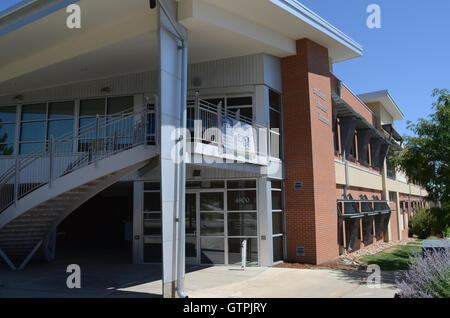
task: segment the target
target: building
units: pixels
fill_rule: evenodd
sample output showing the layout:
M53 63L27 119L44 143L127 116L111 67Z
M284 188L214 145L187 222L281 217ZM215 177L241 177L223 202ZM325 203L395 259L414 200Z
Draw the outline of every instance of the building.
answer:
M424 204L425 191L392 169L386 158L390 150L401 146L401 136L394 130L394 122L405 117L388 91L356 95L332 72L334 63L362 56L361 46L295 0L208 0L156 1L156 8L151 8L146 0L114 0L80 1L38 0L23 3L0 14L0 256L13 268L23 268L32 257L55 258L55 249L73 245L128 250L134 263L163 263L164 295L172 295L183 274L184 262L198 264L241 264L241 243L247 243L247 264L257 266L269 266L285 260L319 264L381 240L397 240L408 236L408 220L415 207ZM77 4L81 10L81 28L67 28L68 4Z

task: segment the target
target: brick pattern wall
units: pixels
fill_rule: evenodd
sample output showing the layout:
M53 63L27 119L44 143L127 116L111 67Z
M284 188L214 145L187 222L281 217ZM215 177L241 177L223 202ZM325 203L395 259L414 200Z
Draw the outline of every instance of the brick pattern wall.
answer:
M398 216L399 210L397 206L396 202L390 202L390 207L391 209L397 211L393 213L392 212L390 221L391 231L391 240L394 241L400 240L399 229L398 220Z
M318 264L336 258L339 254L337 224L336 203L333 199L335 191L334 154L332 126L332 113L329 62L327 49L307 39L297 40L297 55L282 59L283 101L284 134L285 152L286 178L287 260ZM305 246L306 256L302 257L296 255L296 246ZM303 191L294 191L294 184L297 180L303 182ZM317 106L317 102L328 109L328 115ZM324 94L324 100L317 95ZM329 124L324 123L327 119Z
M368 109L348 88L344 85L343 85L341 90L342 98L349 105L364 118L369 122L372 126L377 127L377 122L375 114Z

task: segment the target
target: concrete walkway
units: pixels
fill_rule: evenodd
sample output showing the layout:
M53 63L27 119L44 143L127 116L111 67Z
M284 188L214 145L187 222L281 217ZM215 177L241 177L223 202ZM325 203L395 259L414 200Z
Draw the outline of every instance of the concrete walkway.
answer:
M185 285L189 296L195 298L213 298L217 297L224 298L304 298L393 298L396 292L395 285L394 272L382 274L381 288L373 289L368 287L365 281L369 273L350 271L293 269L273 268L251 268L242 273L225 267L215 267L192 273L187 276ZM201 282L205 280L213 282L221 282L214 287L212 282L207 285Z
M161 268L157 265L131 265L126 262L126 258L120 259L93 255L89 257L81 257L74 259L62 259L51 263L39 262L33 262L23 271L12 272L4 265L0 263L0 298L16 297L45 298L61 297L65 298L78 297L96 298L127 297L161 297ZM332 297L337 298L342 297L365 298L383 297L392 298L396 292L394 285L394 273L386 272L382 274L382 283L380 289L369 289L364 280L368 277L369 273L352 271L287 269L281 268L249 268L243 271L238 268L219 266L217 267L189 267L185 282L186 292L191 298L309 298L313 297L326 298ZM81 268L81 289L68 289L66 285L68 274L66 270L68 264L79 264Z

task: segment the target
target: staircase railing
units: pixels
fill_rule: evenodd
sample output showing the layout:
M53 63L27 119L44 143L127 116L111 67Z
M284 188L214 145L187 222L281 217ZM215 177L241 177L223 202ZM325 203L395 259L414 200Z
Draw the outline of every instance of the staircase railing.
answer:
M44 185L50 184L56 179L81 168L116 154L143 144L156 144L156 116L154 112L146 110L139 112L134 112L130 109L116 114L104 116L97 116L94 121L79 128L77 134L71 133L55 138L51 137L46 143L45 150L38 151L24 156L16 156L14 165L0 176L0 212L7 208L29 193Z

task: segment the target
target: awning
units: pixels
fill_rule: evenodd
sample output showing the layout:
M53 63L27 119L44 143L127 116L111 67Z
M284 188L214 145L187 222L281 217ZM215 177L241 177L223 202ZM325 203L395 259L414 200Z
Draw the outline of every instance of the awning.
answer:
M388 201L380 200L337 200L337 209L339 217L346 219L359 218L388 214L393 212L389 206ZM339 203L343 204L344 211L341 210Z
M377 136L386 142L390 144L390 143L384 135L384 134L377 129L371 124L361 115L357 112L346 102L334 92L332 92L332 98L334 103L336 107L336 115L341 118L350 117L357 117L357 124L356 129L369 129Z
M389 125L383 125L382 128L393 137L396 141L401 142L403 141L403 137L395 130L392 124L387 124Z

